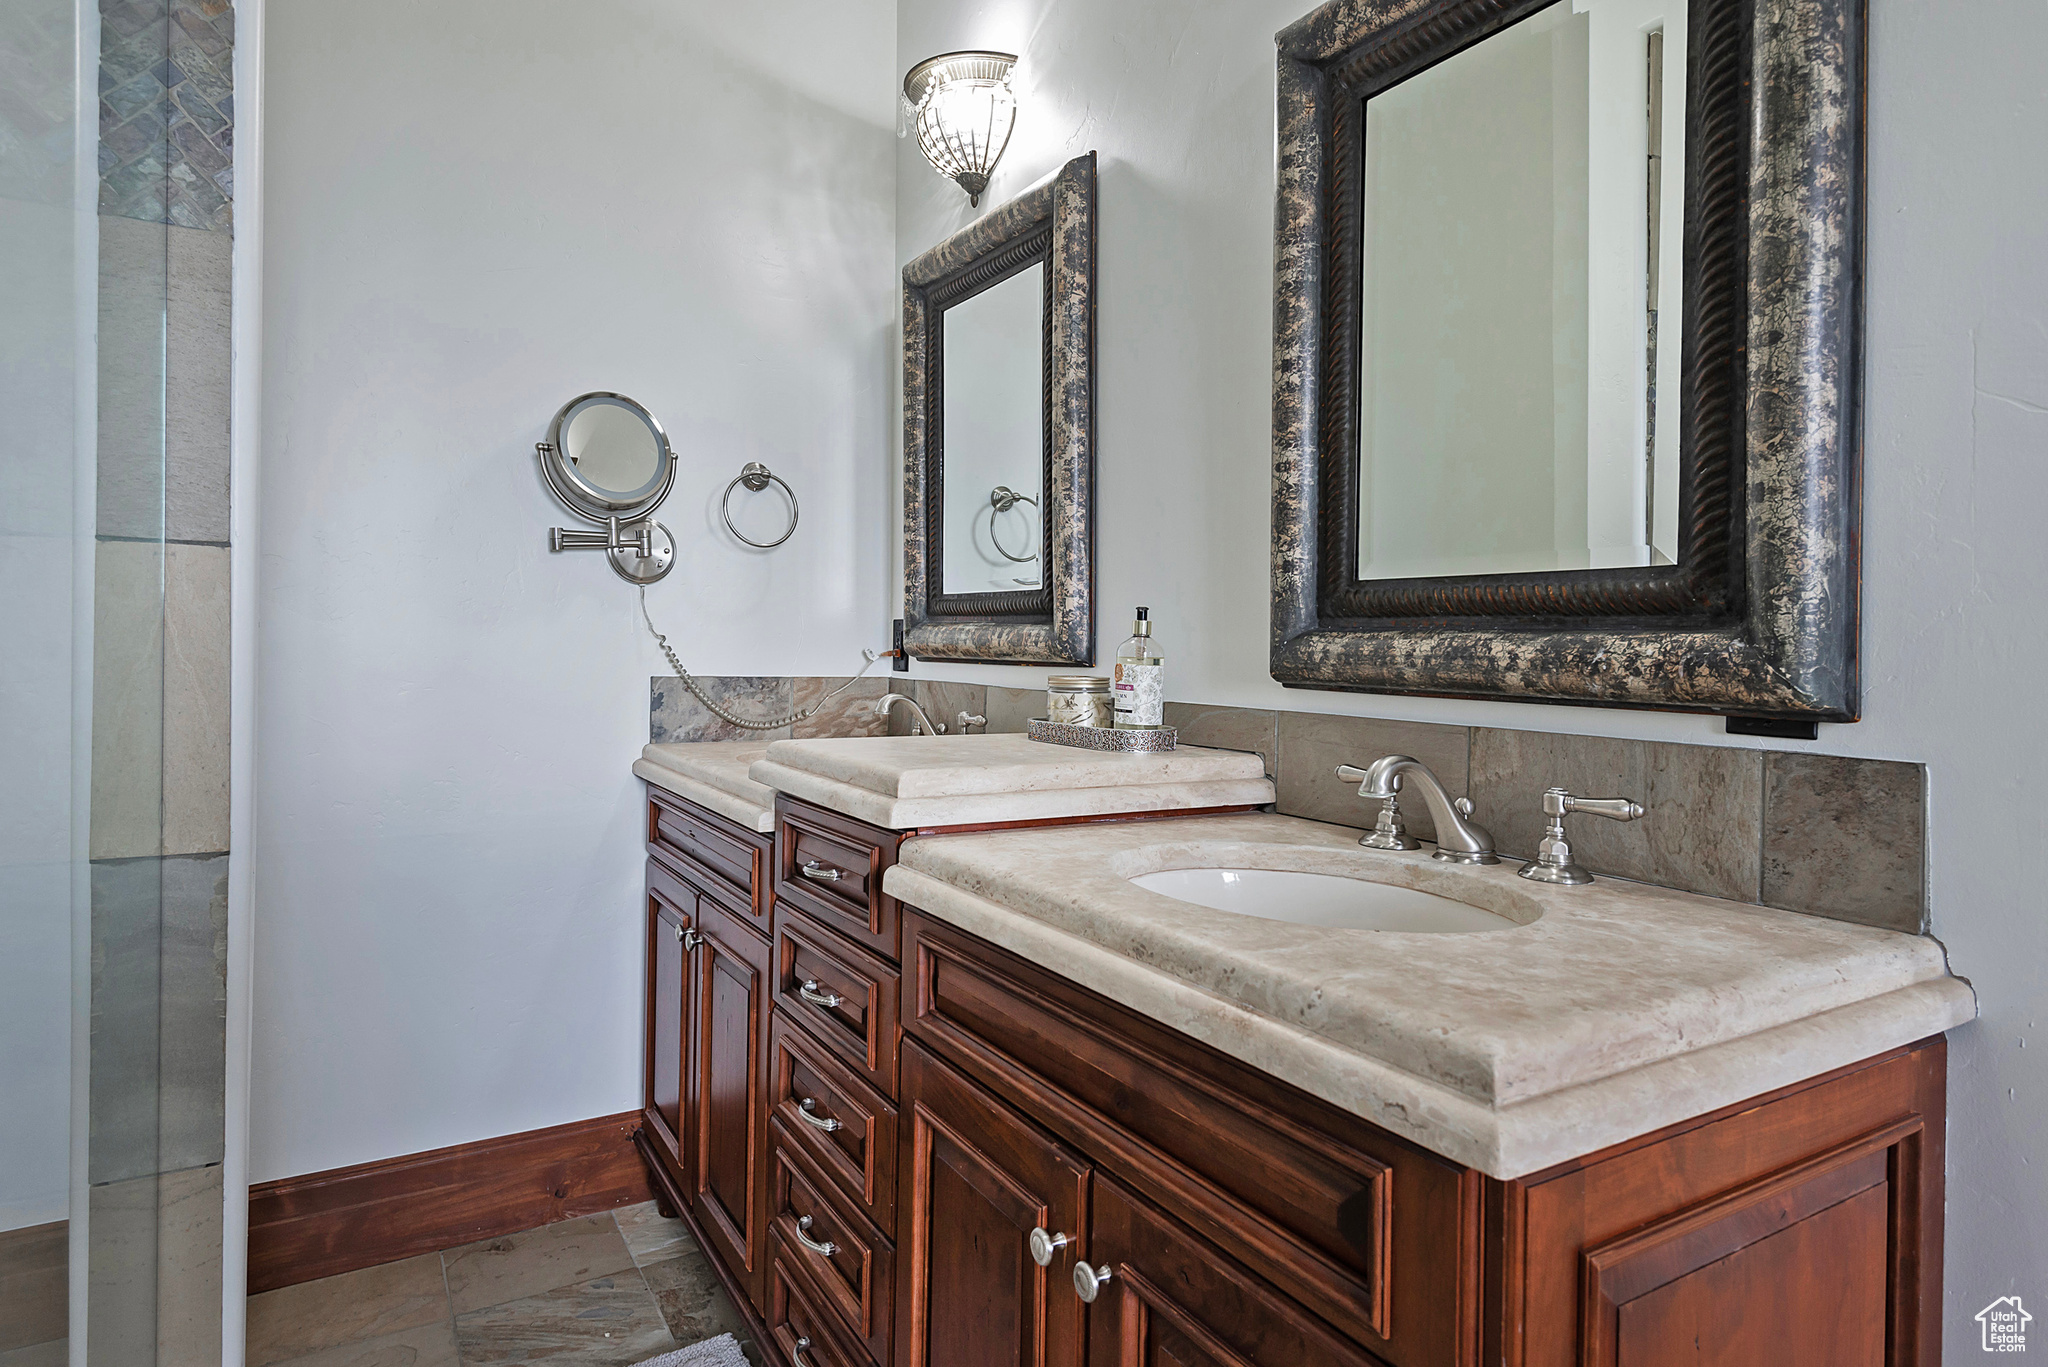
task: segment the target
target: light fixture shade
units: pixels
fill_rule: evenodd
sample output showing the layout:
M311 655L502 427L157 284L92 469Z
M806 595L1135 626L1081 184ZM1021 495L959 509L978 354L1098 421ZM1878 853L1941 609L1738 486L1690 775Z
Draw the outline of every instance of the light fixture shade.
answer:
M924 154L941 173L960 183L976 206L993 170L1005 150L1014 124L1016 102L1008 80L1017 58L1012 54L981 51L962 51L929 58L911 69L904 82L906 108Z

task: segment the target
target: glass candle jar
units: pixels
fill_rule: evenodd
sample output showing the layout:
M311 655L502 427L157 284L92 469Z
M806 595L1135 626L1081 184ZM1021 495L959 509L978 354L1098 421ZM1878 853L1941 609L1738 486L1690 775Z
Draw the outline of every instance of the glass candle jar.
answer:
M1049 721L1081 726L1106 728L1112 726L1114 718L1111 679L1097 676L1050 676L1047 681L1047 717Z

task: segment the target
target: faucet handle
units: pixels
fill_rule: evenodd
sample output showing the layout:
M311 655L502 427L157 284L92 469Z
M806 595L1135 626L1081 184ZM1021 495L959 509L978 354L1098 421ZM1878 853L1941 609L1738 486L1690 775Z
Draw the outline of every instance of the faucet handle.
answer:
M1383 798L1374 829L1361 837L1359 845L1369 848L1400 851L1413 851L1421 848L1421 842L1407 833L1399 807L1400 778L1397 774L1391 781L1393 791ZM1339 775L1348 781L1355 776L1359 778L1363 796L1364 772L1352 769L1348 766L1340 766Z
M1579 886L1593 882L1595 877L1574 861L1563 823L1567 815L1584 813L1622 822L1639 820L1646 814L1643 805L1626 798L1581 799L1562 787L1551 787L1544 793L1543 802L1547 822L1545 832L1538 844L1536 858L1519 870L1519 876L1530 880L1568 886Z
M1362 789L1364 784L1369 780L1369 775L1366 770L1344 764L1340 764L1335 771L1336 776L1342 781L1359 783ZM1365 795L1361 790L1361 796Z

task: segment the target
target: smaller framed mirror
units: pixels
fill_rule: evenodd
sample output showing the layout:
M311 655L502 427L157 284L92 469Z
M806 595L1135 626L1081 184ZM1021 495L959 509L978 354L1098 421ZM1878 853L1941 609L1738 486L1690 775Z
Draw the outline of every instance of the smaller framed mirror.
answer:
M606 529L602 532L552 528L550 550L598 549L606 551L615 570L630 581L645 584L661 579L673 565L675 545L667 529L651 517L673 488L678 462L662 426L645 407L620 393L592 392L575 397L556 412L545 441L536 444L543 478L552 493L573 513Z
M1093 315L1095 158L1091 152L910 263L904 271L905 485L905 647L918 658L1015 663L1093 664Z

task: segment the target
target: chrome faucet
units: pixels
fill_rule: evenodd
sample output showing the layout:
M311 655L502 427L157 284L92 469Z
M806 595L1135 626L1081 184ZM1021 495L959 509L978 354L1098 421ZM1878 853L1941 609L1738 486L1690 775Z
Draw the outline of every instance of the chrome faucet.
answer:
M1412 849L1420 847L1406 833L1399 820L1397 797L1406 782L1419 788L1435 824L1438 847L1433 857L1450 862L1487 865L1499 863L1490 831L1468 819L1473 807L1468 798L1451 799L1433 772L1414 757L1389 754L1363 770L1344 764L1335 771L1340 779L1359 782L1359 796L1383 802L1379 825L1359 843L1375 848Z
M875 715L886 723L895 704L900 703L907 705L913 716L911 735L926 734L936 736L944 733L944 725L935 725L915 700L906 695L891 692L879 699L875 705Z

